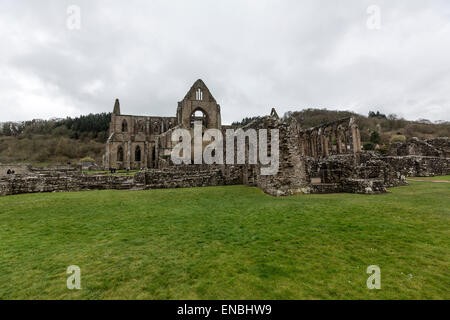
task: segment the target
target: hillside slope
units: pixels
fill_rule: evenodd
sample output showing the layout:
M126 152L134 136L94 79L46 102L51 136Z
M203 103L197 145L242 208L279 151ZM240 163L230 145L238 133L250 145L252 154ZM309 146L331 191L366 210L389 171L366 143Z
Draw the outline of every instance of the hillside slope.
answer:
M387 116L379 113L371 112L368 117L348 111L335 111L323 109L303 109L305 110L285 113L284 117L292 116L296 118L303 128L310 128L325 123L352 116L355 117L361 132L361 139L363 144L370 141L372 132L377 132L380 137L379 143L384 144L388 144L392 137L402 135L407 139L414 137L429 139L439 137L450 137L450 122L432 123L428 120L410 121L400 118L392 114Z
M44 120L35 120L16 123L10 122L2 124L0 132L0 163L27 163L38 164L65 163L69 162L74 163L78 162L81 158L88 157L94 158L100 165L111 117L110 113L102 113L100 114L92 114L75 118Z

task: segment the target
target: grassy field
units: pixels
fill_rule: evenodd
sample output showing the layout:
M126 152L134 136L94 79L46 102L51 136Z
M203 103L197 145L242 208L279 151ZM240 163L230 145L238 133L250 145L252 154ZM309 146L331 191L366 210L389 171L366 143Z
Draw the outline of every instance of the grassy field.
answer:
M242 186L141 191L101 191L19 195L0 198L0 299L277 299L450 299L450 269L450 183L412 182L410 186L391 189L389 194L373 196L347 194L301 195L284 198L274 198L264 194L259 189ZM81 267L81 290L68 290L66 269L70 264ZM370 264L381 267L381 290L368 290L366 269Z

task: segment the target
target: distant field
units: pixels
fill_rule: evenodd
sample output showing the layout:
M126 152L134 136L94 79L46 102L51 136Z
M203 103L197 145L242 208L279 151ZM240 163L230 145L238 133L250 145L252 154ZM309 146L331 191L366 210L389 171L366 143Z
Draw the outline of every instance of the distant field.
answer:
M101 191L19 195L0 198L0 299L302 299L450 299L450 183L411 182L409 187L392 188L388 194L372 196L348 194L304 195L273 199L256 188L241 186L141 191ZM66 287L68 265L78 265L81 269L81 290L70 291ZM381 269L381 290L368 291L366 267L377 264Z

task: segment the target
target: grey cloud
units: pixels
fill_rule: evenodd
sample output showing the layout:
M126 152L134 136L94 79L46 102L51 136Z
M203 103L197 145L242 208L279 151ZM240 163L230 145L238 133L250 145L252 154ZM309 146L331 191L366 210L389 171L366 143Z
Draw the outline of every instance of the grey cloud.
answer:
M279 113L310 107L322 107L350 110L365 114L375 108L386 113L395 113L410 119L424 118L449 120L450 100L450 64L449 60L450 6L447 1L390 0L376 1L349 0L344 2L330 0L310 1L106 1L7 1L0 3L0 34L3 39L0 50L0 93L1 121L18 120L111 111L115 97L120 98L123 112L134 114L173 115L180 100L196 79L202 78L221 105L223 122L229 123L245 116L267 114L275 106ZM373 3L381 8L382 30L368 30L366 9ZM71 3L81 7L81 30L66 29L67 8Z

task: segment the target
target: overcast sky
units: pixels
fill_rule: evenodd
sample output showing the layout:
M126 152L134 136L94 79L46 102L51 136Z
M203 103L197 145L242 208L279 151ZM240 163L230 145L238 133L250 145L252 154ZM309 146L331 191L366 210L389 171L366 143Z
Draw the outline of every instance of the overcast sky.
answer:
M197 79L202 78L220 105L224 125L248 116L268 114L274 106L280 115L287 111L313 107L354 111L363 114L375 109L387 114L394 113L408 119L450 120L450 1L396 0L379 1L349 0L238 1L204 0L123 1L1 0L0 5L0 121L42 119L112 111L115 97L120 99L122 114L175 116L177 104ZM76 14L66 11L71 4L80 7L80 29L76 28ZM376 30L377 15L371 4L380 8L381 28Z

